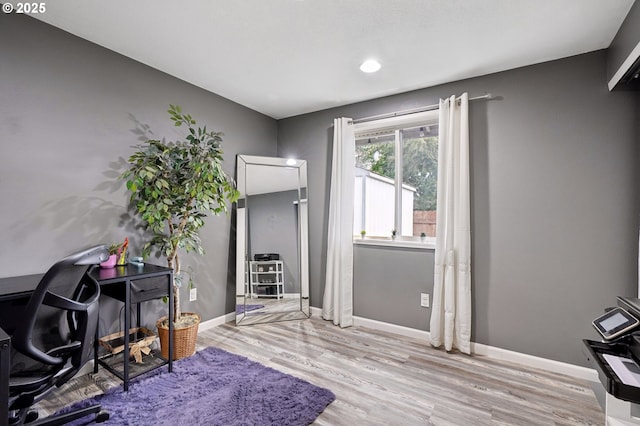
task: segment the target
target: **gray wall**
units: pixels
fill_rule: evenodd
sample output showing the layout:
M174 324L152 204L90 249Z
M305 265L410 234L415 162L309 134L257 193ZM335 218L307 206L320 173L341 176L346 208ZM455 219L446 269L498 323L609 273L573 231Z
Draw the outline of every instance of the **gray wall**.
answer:
M357 284L354 289L354 311L357 316L374 319L388 323L402 325L421 330L428 330L430 309L420 307L420 293L431 293L434 268L433 250L422 250L406 248L380 247L365 245L355 245L354 252L354 274Z
M297 205L293 203L298 201L298 190L247 196L247 203L249 234L250 258L254 260L254 255L260 253L278 253L283 262L284 274L284 293L301 293L298 276L299 275L298 258Z
M93 244L120 241L127 235L131 241L131 255L137 254L144 242L142 232L136 228L136 222L126 215L128 198L124 186L116 179L139 137L137 122L148 124L157 136L175 140L184 134L173 127L166 112L169 103L178 104L208 128L224 132L225 170L234 176L235 158L237 153L271 156L276 155L277 123L273 119L26 16L0 14L0 102L0 193L2 200L0 208L0 277L44 272L53 262L79 248ZM200 313L204 321L233 311L235 304L235 242L232 215L208 219L202 235L206 256L184 255L184 266L192 265L196 271L197 301L189 304L183 292L183 309ZM153 263L164 264L163 259L151 259Z
M328 193L331 159L332 118L342 116L358 118L437 103L439 98L468 91L471 97L490 92L501 98L489 101L472 101L470 106L472 202L473 341L497 347L586 366L580 339L596 337L589 322L607 306L615 304L615 296L635 296L637 279L638 191L638 93L607 91L605 51L597 52L281 120L278 124L278 156L292 155L309 161L310 276L311 306L321 307L324 288ZM429 309L420 308L419 292L432 292L433 251L357 247L355 251L354 314L423 330L428 329Z

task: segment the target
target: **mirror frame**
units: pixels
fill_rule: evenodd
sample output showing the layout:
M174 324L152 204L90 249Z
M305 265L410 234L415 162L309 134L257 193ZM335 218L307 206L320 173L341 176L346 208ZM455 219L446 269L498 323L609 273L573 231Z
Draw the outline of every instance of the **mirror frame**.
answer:
M236 183L240 196L237 202L236 215L236 325L246 325L297 319L305 319L310 317L309 290L308 241L307 165L305 160L299 160L273 157L237 155L237 174ZM280 311L274 313L262 312L258 310L248 312L245 307L250 296L247 294L250 256L248 252L250 234L248 230L248 212L249 206L247 188L247 177L251 166L261 166L280 167L297 170L298 179L297 192L297 201L298 205L297 214L298 230L297 228L298 280L300 287L299 309ZM243 305L243 309L238 308Z

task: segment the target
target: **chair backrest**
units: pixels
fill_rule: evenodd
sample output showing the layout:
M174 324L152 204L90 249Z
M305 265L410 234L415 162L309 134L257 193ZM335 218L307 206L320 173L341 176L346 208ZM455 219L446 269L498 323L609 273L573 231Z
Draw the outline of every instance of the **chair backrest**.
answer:
M105 261L108 257L107 246L101 245L84 250L66 257L53 265L42 278L26 306L24 317L12 336L12 347L23 355L20 365L13 367L24 370L28 368L26 359L34 360L36 364L62 368L70 359L73 367L79 369L90 357L96 330L100 289L98 283L87 274L87 270L93 265ZM73 343L73 348L65 347Z

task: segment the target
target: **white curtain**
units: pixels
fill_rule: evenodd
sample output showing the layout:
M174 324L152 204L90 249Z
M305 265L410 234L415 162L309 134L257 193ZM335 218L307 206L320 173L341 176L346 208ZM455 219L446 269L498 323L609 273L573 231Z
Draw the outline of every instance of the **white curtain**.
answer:
M334 133L330 197L327 248L326 280L323 301L322 317L342 327L348 327L353 325L353 224L355 140L353 126L349 118L339 118L334 120Z
M470 354L471 313L471 255L469 169L468 93L464 93L457 102L455 96L445 100L440 100L437 199L437 214L433 301L430 328L431 344L436 347L443 346L448 351L455 347L464 353Z

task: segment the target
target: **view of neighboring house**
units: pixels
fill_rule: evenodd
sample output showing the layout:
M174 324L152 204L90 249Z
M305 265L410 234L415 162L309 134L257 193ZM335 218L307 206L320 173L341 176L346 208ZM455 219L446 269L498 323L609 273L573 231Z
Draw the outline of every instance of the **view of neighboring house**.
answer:
M355 170L354 213L354 235L359 235L361 230L365 230L367 236L384 237L389 237L394 227L394 189L395 181L357 166ZM421 230L416 234L414 228L414 195L417 191L414 187L404 184L402 192L402 226L399 235L420 235Z

